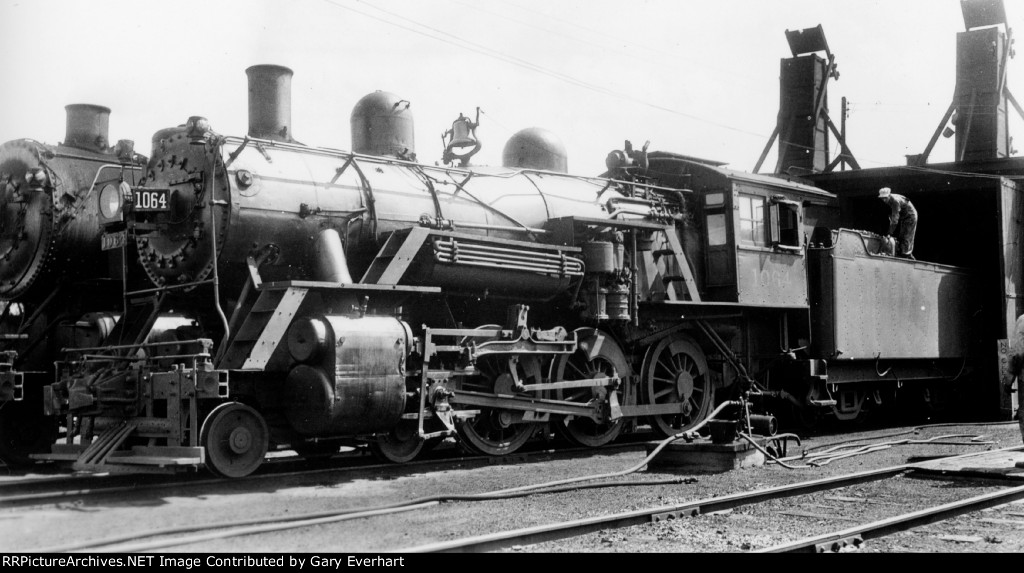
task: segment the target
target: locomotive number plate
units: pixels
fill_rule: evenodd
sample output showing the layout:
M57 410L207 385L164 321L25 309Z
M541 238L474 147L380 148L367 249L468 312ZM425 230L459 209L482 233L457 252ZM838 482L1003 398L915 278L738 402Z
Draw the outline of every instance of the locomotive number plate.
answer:
M127 243L127 233L126 229L121 231L112 233L106 233L101 236L101 250L109 250L121 248Z
M145 189L136 191L135 212L161 212L169 210L169 190L165 189Z

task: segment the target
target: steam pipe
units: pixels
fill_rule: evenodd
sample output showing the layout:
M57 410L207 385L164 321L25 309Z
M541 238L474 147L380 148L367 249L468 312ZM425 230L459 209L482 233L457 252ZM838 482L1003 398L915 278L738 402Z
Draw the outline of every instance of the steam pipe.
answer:
M342 243L339 234L335 229L328 228L321 231L316 240L314 246L317 264L317 280L329 282L350 284L354 282L350 274Z

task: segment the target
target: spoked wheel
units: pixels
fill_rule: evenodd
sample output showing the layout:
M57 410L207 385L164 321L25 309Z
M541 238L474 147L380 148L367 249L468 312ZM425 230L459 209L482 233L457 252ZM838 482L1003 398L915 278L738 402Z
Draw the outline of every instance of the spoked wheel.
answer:
M473 417L457 422L456 429L463 445L474 452L492 456L507 455L516 451L524 445L542 424L522 422L524 412L495 408L480 407L480 413ZM514 379L503 362L499 360L481 360L478 366L482 375L462 383L462 390L492 394L514 395Z
M386 434L378 436L377 441L370 443L370 448L373 453L384 460L396 463L406 463L413 460L418 456L429 451L441 441L437 439L423 440L418 434L418 423L414 420L401 420L398 425Z
M631 370L623 352L611 337L595 329L583 328L576 331L579 348L573 355L562 355L552 365L551 381L572 381L611 377L625 377L630 375ZM625 425L625 418L597 422L590 418L579 416L567 416L553 423L555 431L573 444L589 447L600 447L613 441L618 437ZM586 404L595 399L607 403L609 399L608 387L566 388L555 393L556 399ZM623 405L627 402L621 384L614 391L618 404Z
M269 431L264 419L257 411L246 405L235 402L218 405L207 417L203 424L201 432L201 442L206 450L206 466L215 474L226 477L243 477L252 473L263 461L268 449L269 439Z
M693 340L683 335L675 335L663 339L648 351L644 361L643 380L646 402L652 405L675 404L682 406L682 412L652 416L649 420L652 429L659 434L667 437L692 428L708 414L713 402L713 394L705 354Z

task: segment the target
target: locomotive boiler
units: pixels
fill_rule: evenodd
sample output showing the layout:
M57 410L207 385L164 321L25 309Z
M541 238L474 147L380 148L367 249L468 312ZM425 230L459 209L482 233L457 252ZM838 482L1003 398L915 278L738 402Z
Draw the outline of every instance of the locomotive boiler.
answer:
M134 184L145 160L133 152L133 142L124 139L111 146L108 136L109 108L89 104L66 105L66 134L62 144L50 145L25 138L0 144L0 337L0 403L5 403L0 416L0 458L9 463L27 462L27 454L48 445L54 425L41 417L40 405L42 386L53 379L53 356L63 347L100 344L112 327L121 299L109 289L119 289L121 272L101 244L102 197Z

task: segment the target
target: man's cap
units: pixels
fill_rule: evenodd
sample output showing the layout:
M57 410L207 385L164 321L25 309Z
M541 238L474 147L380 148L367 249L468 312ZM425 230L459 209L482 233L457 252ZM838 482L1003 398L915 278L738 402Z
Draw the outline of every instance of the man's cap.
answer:
M878 198L885 198L890 196L891 194L891 188L887 187L884 187L879 190Z

